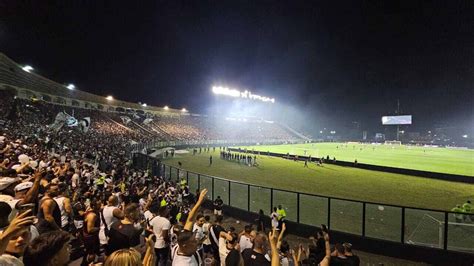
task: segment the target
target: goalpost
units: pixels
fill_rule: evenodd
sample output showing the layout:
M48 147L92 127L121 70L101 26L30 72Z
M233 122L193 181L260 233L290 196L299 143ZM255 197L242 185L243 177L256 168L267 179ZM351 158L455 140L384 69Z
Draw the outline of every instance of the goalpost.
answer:
M444 229L445 221L436 219L437 218L425 213L420 221L413 231L407 236L406 241L407 244L411 244L435 248L443 248L444 244ZM467 252L473 252L474 250L467 247L465 241L469 242L469 239L474 232L474 223L452 222L448 221L448 227L449 243L450 249ZM432 230L437 227L437 234L432 231ZM438 242L435 243L435 238Z
M385 141L384 144L387 145L397 145L401 146L402 145L401 141L397 141L393 140L391 141Z

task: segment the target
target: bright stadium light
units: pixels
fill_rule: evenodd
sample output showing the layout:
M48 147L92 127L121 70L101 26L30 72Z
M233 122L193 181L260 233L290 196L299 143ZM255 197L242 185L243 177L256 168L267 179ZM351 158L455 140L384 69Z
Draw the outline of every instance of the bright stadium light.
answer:
M186 108L182 108L181 112L182 111L183 112L187 112Z
M330 131L331 134L335 134L337 132L335 131Z
M168 110L170 108L168 106L164 106L164 110Z
M70 90L74 90L75 89L75 85L73 84L68 84L66 87Z
M465 134L461 137L466 138L468 138L468 136L469 135Z
M106 100L110 101L114 100L113 96L110 95L106 97Z
M143 107L147 107L147 104L145 103L142 104Z
M34 70L34 68L28 65L26 65L21 69L29 73L33 70Z
M213 86L211 91L215 94L220 95L224 95L239 98L237 97L244 98L255 100L259 100L265 102L269 102L274 103L276 99L267 97L254 94L253 95L250 91L246 90L243 92L240 91L235 89L231 89L226 87L217 86Z

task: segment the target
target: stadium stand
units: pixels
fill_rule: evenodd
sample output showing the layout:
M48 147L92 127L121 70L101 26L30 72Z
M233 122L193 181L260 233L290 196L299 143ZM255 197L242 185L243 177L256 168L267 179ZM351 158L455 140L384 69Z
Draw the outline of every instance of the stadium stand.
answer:
M102 97L77 90L68 90L64 86L33 73L26 72L4 55L0 53L0 198L1 214L0 265L66 265L72 257L82 257L82 265L103 262L107 265L140 258L139 244L145 242L143 257L131 265L155 265L156 260L161 265L199 265L201 261L217 263L226 260L236 263L242 258L247 266L256 258L260 264L287 265L289 260L304 260L303 249L291 254L282 236L274 230L269 233L249 231L238 234L219 226L220 216L216 217L217 223L208 224L198 212L207 190L193 195L186 184L173 182L132 167L130 152L132 144L156 140L251 139L257 141L269 138L285 140L298 138L277 124L266 121L239 121L195 115L183 115L175 111L165 113L159 107L149 107L145 113L141 105L114 100L114 106ZM330 259L328 234L320 233L324 237L317 256L328 265ZM238 240L243 237L256 243L253 249L239 250ZM197 228L200 240L209 239L204 250L192 232ZM272 257L265 257L268 248ZM149 235L156 235L156 239L152 239ZM66 245L71 240L72 247Z

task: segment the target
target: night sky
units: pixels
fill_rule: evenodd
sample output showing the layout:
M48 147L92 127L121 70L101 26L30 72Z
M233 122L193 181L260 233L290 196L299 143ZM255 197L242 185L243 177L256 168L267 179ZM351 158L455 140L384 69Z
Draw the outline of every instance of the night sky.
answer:
M474 127L474 1L373 1L309 1L305 2L263 1L123 1L63 1L59 4L41 4L47 1L0 1L0 51L19 63L32 65L37 73L61 83L75 83L78 89L102 95L110 95L123 100L177 108L185 107L194 112L205 112L207 104L215 100L209 89L214 84L249 89L258 94L274 97L280 103L300 108L313 126L341 128L356 120L369 130L378 130L381 115L393 114L400 98L402 112L414 115L414 129L424 130L436 126Z

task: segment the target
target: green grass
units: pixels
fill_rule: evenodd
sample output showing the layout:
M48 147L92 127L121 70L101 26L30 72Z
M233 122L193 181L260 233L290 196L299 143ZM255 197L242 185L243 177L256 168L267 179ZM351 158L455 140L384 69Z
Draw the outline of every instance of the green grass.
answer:
M474 150L442 148L407 146L399 146L360 144L326 143L313 143L309 144L276 145L264 146L254 146L240 147L265 152L269 151L272 152L285 154L288 152L292 155L304 155L305 149L308 155L312 155L313 157L330 156L330 158L336 157L336 160L354 162L355 158L360 163L394 167L401 168L462 175L470 176L474 176Z
M326 196L365 201L414 207L444 210L449 210L457 204L462 203L467 199L474 198L474 185L396 174L325 164L322 168L311 163L309 168L303 168L304 163L261 155L257 159L260 167L250 167L240 164L220 159L218 151L214 153L203 153L199 155L178 155L173 159L164 160L166 164L177 166L177 162L181 160L184 169L196 172L257 185ZM214 156L213 166L209 166L209 154Z
M309 168L304 168L304 163L261 155L257 157L259 167L251 167L232 161L220 159L219 151L208 153L204 152L195 156L188 154L177 154L175 158L163 160L166 165L178 166L178 161L182 162L183 169L194 172L188 174L190 190L195 191L199 186L210 190L208 195L211 200L220 195L225 204L255 212L262 208L268 214L271 208L271 190L263 187L268 187L319 195L323 196L300 195L300 210L299 219L301 223L317 226L322 223L326 223L329 212L331 217L331 229L361 235L362 231L362 203L331 199L331 210L328 210L328 200L325 196L379 203L381 204L366 204L366 236L394 241L401 241L401 208L382 205L387 204L441 210L449 210L454 206L474 197L474 185L396 174L325 164L323 168L310 163ZM435 211L425 211L414 209L406 209L405 232L406 240L437 246L439 239L439 224L429 217L433 217L441 222L444 218L444 213ZM474 227L461 227L449 225L448 245L450 249L474 251L474 239L468 236L474 235ZM295 193L273 190L273 205L282 204L287 211L287 219L297 222L297 198ZM250 187L250 202L248 202L249 191L246 185L214 179L214 191L212 191L212 180L211 175L254 185ZM168 169L166 176L176 180L178 176L177 170L173 168L171 173ZM209 166L209 155L213 155L213 165ZM185 178L185 171L181 170L179 176ZM199 184L196 172L201 174Z

